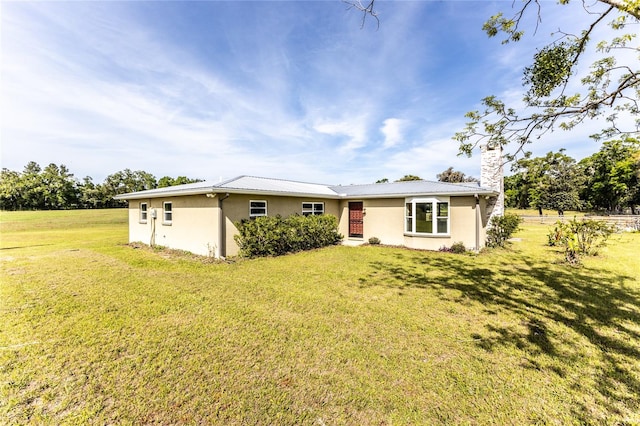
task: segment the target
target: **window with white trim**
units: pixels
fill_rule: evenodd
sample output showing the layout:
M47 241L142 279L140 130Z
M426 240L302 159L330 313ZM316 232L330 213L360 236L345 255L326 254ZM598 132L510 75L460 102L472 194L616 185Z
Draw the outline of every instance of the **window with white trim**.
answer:
M302 215L306 216L313 215L320 215L324 214L324 202L303 202L302 205Z
M172 212L173 214L172 207L172 202L164 202L163 205L163 224L168 225L172 224Z
M148 213L148 204L146 203L140 203L140 213L139 222L142 223L147 223Z
M440 197L436 198L417 198L405 200L405 232L411 234L434 235L448 235L450 231L449 199L446 197Z
M264 200L250 200L250 209L249 214L250 218L254 218L262 216L267 216L267 202Z

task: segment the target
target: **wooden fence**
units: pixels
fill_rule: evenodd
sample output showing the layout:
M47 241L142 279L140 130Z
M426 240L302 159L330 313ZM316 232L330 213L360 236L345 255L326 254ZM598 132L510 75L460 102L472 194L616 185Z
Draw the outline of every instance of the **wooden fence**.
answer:
M640 215L610 215L606 216L600 215L584 215L577 218L581 218L605 221L609 224L614 225L619 229L632 230L640 230ZM544 216L534 215L527 216L521 216L526 223L539 223L552 224L558 221L568 221L574 219L573 215L560 216L542 215Z

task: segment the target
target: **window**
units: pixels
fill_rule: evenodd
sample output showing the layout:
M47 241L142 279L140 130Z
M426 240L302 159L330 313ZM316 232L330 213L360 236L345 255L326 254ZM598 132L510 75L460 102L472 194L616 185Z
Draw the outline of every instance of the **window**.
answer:
M170 202L164 202L163 205L163 224L171 225L172 221L172 203Z
M146 203L140 203L140 213L139 222L142 223L147 223L148 211L148 204Z
M436 202L437 208L437 214L436 218L437 228L437 233L442 234L448 234L449 215L448 212L449 208L448 207L448 202Z
M324 214L324 203L322 202L303 202L302 205L302 215L306 216L313 215L320 215Z
M250 218L253 218L263 216L267 216L267 202L263 200L251 200L250 203L250 210L249 214Z
M405 203L405 232L414 234L443 235L449 234L449 200L444 198L432 199L427 198L425 199L407 199Z

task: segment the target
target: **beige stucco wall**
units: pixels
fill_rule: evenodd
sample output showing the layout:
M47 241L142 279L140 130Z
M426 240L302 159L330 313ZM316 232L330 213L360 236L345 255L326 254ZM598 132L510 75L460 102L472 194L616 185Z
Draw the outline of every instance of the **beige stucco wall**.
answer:
M406 235L404 231L405 211L405 198L350 200L325 200L308 197L291 197L232 194L223 201L225 226L223 233L224 245L218 249L220 212L219 204L222 193L213 198L202 195L133 200L129 204L129 241L150 244L154 235L155 244L208 256L220 255L231 256L238 254L238 247L233 237L238 233L235 223L249 217L249 204L251 200L266 200L268 216L301 214L303 202L324 202L326 212L339 218L339 232L345 236L344 244L360 244L366 242L372 237L377 237L385 245L402 245L412 248L434 250L461 241L469 249L476 247L476 210L474 197L450 197L450 236L424 236ZM348 238L349 219L348 201L362 201L364 210L363 238ZM163 202L173 202L173 218L171 226L163 224ZM143 201L148 205L148 223L139 223L139 207ZM482 221L479 231L480 247L484 245L487 224ZM157 212L155 224L150 211L155 208ZM480 198L481 211L484 211L486 200Z
M345 244L359 244L367 241L372 237L376 237L380 239L382 244L391 245L404 245L404 198L399 199L367 199L361 200L357 199L340 201L339 231L345 238L344 240ZM349 237L349 202L359 201L363 202L363 238L358 238Z
M217 198L208 198L204 195L160 198L144 200L130 200L129 205L129 242L139 241L149 245L153 242L152 238L155 237L154 244L171 248L185 250L197 254L207 256L214 256L218 240L218 230L219 212ZM172 224L163 224L163 208L164 202L172 202ZM145 202L148 206L148 218L146 223L140 223L140 204ZM153 220L151 212L155 207L157 214L157 218Z
M358 244L366 242L372 237L380 238L382 244L391 245L402 245L412 248L432 250L437 250L444 245L448 247L457 242L463 242L468 249L473 249L476 245L476 214L475 199L472 195L467 197L450 197L450 234L445 236L422 236L406 235L404 231L405 211L405 198L385 199L344 200L340 202L339 230L345 237L345 244ZM349 219L348 208L349 201L362 201L364 210L363 227L363 238L348 238ZM484 246L485 234L485 224L481 223L479 230L480 247ZM481 210L484 206L484 200L481 199Z

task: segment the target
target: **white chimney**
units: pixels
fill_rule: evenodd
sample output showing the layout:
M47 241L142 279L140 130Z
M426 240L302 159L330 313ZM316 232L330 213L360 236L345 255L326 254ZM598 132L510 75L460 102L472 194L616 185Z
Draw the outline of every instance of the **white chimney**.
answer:
M493 190L500 194L496 197L492 197L487 200L486 218L487 222L494 216L500 216L504 215L504 187L502 146L495 146L487 144L481 147L481 174L480 183L481 187Z

